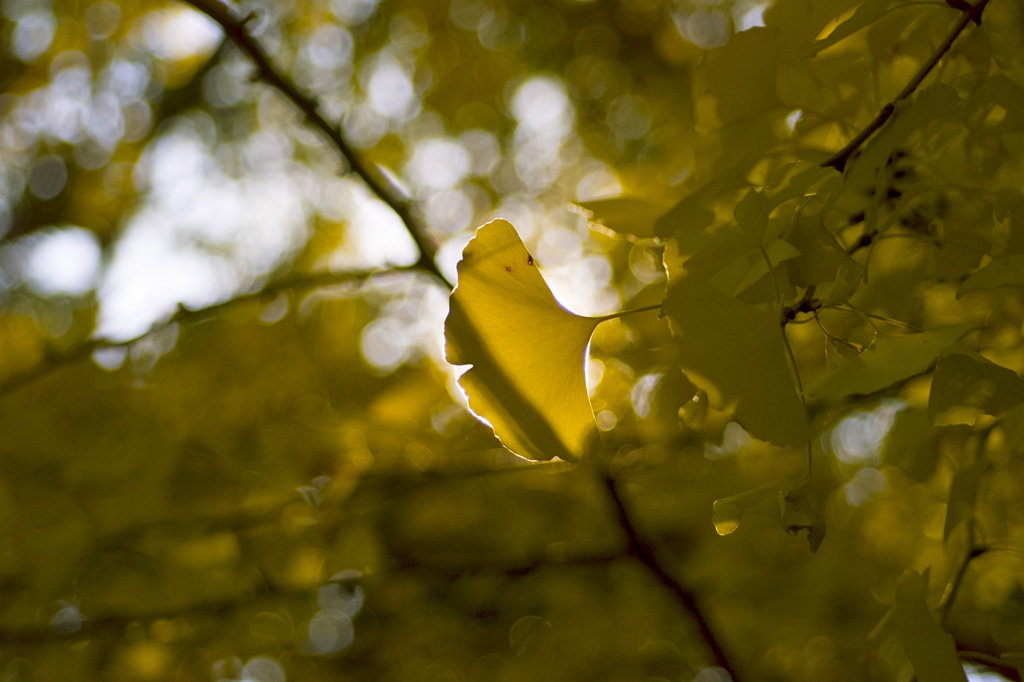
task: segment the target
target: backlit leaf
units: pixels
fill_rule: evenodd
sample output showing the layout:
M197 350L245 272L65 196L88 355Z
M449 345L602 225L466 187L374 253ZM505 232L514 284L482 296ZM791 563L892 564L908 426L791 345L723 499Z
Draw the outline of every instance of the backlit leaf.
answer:
M925 372L941 352L970 330L975 325L966 324L940 328L922 333L903 335L878 335L874 343L863 352L847 361L821 379L810 391L811 397L817 400L837 400L848 395L867 395L884 389L899 381Z
M739 422L751 435L778 445L802 445L807 439L807 423L804 410L790 373L778 313L759 309L725 295L712 284L698 277L685 277L670 285L665 305L680 352L680 365L694 383L708 392L712 405L725 411L731 411Z
M450 297L450 312L445 324L446 360L455 365L473 365L459 380L468 395L470 408L490 423L501 442L516 454L540 461L557 457L578 461L596 445L596 426L585 383L584 369L589 339L600 319L577 316L558 304L511 223L498 219L481 227L465 249L458 267L458 285Z

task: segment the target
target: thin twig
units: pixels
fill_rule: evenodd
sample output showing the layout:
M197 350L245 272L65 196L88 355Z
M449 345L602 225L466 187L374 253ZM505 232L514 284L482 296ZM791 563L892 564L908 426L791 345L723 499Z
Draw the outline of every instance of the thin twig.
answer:
M247 29L248 19L237 19L229 6L218 0L182 0L209 17L222 27L228 39L250 58L256 67L259 78L278 91L301 111L308 122L325 136L343 158L351 172L362 179L374 195L390 207L399 217L420 251L418 267L452 288L452 284L439 269L435 261L437 248L413 213L409 201L402 197L378 169L360 158L342 133L340 127L327 121L319 112L320 107L317 100L301 92L294 82L274 66L267 54Z
M842 173L849 160L871 136L881 128L895 112L897 103L912 95L971 22L980 24L982 13L990 0L978 0L978 2L966 10L942 43L929 59L918 71L901 91L890 102L886 103L872 121L842 149L820 165L824 167L833 167Z
M398 272L423 271L418 265L373 271L343 272L327 272L296 275L273 282L257 291L240 295L222 302L198 309L189 309L181 307L169 318L152 326L144 332L130 339L118 340L94 338L78 343L63 350L50 350L42 361L22 371L8 376L0 382L0 398L25 385L49 375L64 366L88 358L98 350L112 348L126 348L174 324L191 324L207 320L229 308L248 302L266 300L275 295L288 291L317 288L346 283L363 281L373 276Z
M612 505L618 524L626 535L627 545L627 553L641 563L673 596L694 621L702 639L712 655L715 665L727 671L734 682L739 682L740 678L710 624L701 607L695 594L686 587L668 571L659 558L655 546L642 538L633 521L628 508L619 490L616 478L605 471L600 474L608 498Z

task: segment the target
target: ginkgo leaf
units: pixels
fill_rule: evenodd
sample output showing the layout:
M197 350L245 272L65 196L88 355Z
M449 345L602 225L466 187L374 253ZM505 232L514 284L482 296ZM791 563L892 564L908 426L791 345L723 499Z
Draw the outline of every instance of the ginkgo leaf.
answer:
M928 412L932 423L938 426L957 424L973 424L981 414L998 415L1024 402L1024 380L1013 371L992 362L982 356L964 349L959 349L943 356L937 364L929 396Z
M931 614L926 601L928 581L927 570L923 576L909 569L897 582L895 600L892 610L892 623L919 682L966 682L967 678L957 656L954 638L942 629Z
M837 400L850 395L867 395L886 388L895 383L926 371L943 350L955 342L976 325L965 324L940 328L921 333L902 335L879 335L870 347L823 377L809 392L811 397L817 400Z
M805 529L812 554L817 551L825 535L824 503L830 490L825 490L811 481L804 480L784 481L715 501L713 507L713 521L718 535L728 535L736 530L745 516L751 514L765 517L775 522L793 536Z
M590 214L591 222L597 222L615 232L643 239L655 238L654 226L657 220L674 206L669 202L623 196L578 203L578 205Z
M947 505L944 527L944 539L948 539L950 535L962 521L973 516L978 486L981 478L988 466L987 460L980 456L970 465L956 472L951 483Z
M446 360L453 365L473 365L458 381L468 395L470 409L489 423L504 446L521 456L541 461L557 457L567 460L579 460L597 444L597 430L585 383L585 362L591 334L601 319L578 316L563 308L555 299L513 226L504 220L495 220L480 227L465 249L458 267L458 285L450 297L450 311L445 324Z
M1024 287L1024 255L1015 254L1002 256L996 258L970 275L962 284L957 293L958 298L970 292L982 290L990 290L1006 286Z
M778 313L760 309L727 296L706 280L691 276L677 280L670 286L665 304L679 351L679 364L695 384L708 392L712 405L725 411L731 411L742 426L754 437L780 445L800 446L806 442L808 430L805 412L789 369Z
M929 419L926 408L909 407L897 413L891 427L883 439L879 453L881 461L897 468L914 480L925 481L935 472L939 458L939 447L936 441L937 431Z
M812 443L810 454L814 463L809 469L809 475L796 480L786 480L718 500L713 505L714 513L713 520L717 532L721 535L727 535L735 531L747 515L757 515L770 519L792 536L807 530L807 539L812 552L816 552L822 543L826 532L825 509L829 498L841 482L831 466L831 456Z
M833 234L826 229L819 216L814 216L801 220L794 220L786 238L802 255L786 265L794 284L800 286L817 285L835 280L839 269L850 262L856 265L838 242Z
M804 48L802 57L810 58L829 47L873 23L883 16L889 0L866 0L857 9L853 15L840 24L825 37Z

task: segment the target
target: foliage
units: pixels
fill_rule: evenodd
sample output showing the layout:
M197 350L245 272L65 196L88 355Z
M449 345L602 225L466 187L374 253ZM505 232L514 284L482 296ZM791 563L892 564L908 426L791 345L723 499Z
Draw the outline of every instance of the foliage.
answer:
M1024 6L1015 0L854 0L538 2L531 0L375 0L136 3L4 0L0 70L0 664L4 679L206 680L363 679L404 680L964 680L984 667L1016 680L1024 658L1024 588L1020 549L1024 430Z

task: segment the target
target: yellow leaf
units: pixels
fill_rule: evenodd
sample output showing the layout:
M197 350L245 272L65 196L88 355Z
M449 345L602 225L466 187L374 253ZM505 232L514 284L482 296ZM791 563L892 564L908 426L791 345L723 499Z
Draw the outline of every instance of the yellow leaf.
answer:
M473 412L489 422L504 446L523 457L542 461L556 457L578 461L597 445L597 430L585 383L585 363L590 336L601 319L578 316L563 308L555 299L513 226L504 220L495 220L481 227L465 249L458 267L458 285L450 297L450 311L445 324L447 362L456 365L473 365L460 379Z

